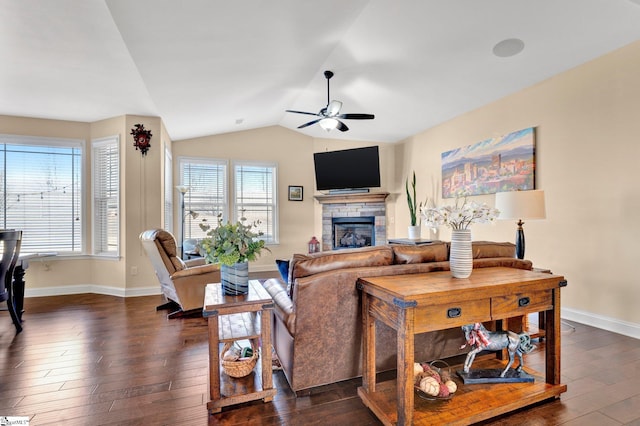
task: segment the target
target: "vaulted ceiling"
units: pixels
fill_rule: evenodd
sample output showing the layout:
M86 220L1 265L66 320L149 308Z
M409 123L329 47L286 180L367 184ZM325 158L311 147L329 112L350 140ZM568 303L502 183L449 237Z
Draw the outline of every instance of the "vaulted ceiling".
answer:
M253 0L231 1L205 0L0 0L0 114L91 122L125 114L161 116L173 140L278 125L293 129L314 117L284 112L288 109L316 112L327 105L325 70L332 70L331 97L343 102L342 112L375 114L375 120L344 120L351 130L326 132L316 125L299 131L312 136L386 142L395 142L640 39L640 0L321 0ZM524 41L524 49L514 56L500 57L491 51L499 41L515 38Z

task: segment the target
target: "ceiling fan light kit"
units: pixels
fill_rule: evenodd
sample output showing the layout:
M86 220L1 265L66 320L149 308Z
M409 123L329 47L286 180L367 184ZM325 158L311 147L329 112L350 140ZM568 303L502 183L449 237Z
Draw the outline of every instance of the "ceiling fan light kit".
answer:
M330 131L337 128L338 124L338 120L337 120L333 118L324 118L319 121L319 125L326 131Z
M318 118L298 126L298 129L304 128L317 123L326 131L337 129L343 132L350 130L340 119L356 119L360 120L373 119L376 117L372 114L352 113L339 114L343 103L340 101L334 100L330 100L330 85L329 80L333 77L334 73L331 71L327 70L323 73L327 81L327 105L317 113L293 110L286 110L286 112L317 116Z

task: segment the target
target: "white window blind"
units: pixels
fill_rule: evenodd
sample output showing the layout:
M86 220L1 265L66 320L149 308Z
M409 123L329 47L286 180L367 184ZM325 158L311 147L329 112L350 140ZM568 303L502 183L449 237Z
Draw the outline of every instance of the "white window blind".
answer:
M165 147L164 179L164 229L170 232L173 232L173 193L172 156L170 150Z
M214 227L217 223L217 216L221 213L225 221L228 214L228 203L227 162L223 160L207 159L184 158L179 160L181 184L189 188L184 197L184 211L180 213L184 222L184 239L206 237L206 233L198 226L204 221Z
M112 255L117 256L119 251L119 225L120 221L119 206L119 136L92 141L93 175L93 253L100 255Z
M249 223L260 222L256 229L264 233L262 237L266 243L274 244L278 242L277 225L277 196L276 192L277 184L276 179L277 165L239 162L234 165L235 197L235 210L236 220L245 217Z
M54 251L60 254L83 253L82 171L84 142L77 140L67 140L6 135L0 135L0 204L0 217L1 227L5 229L19 229L23 231L21 253L32 253Z

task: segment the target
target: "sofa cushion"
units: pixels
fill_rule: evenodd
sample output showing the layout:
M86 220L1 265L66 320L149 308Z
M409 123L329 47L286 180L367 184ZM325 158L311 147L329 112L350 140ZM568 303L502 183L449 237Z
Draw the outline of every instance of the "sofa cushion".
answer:
M388 246L375 246L353 249L347 249L303 255L299 254L294 255L290 263L289 272L288 295L293 295L293 286L296 279L320 273L339 269L365 267L372 267L389 265L393 264L394 255L392 249Z
M518 259L514 257L495 257L493 258L482 258L473 260L473 267L474 269L490 267L506 267L529 270L533 268L531 260L524 260Z
M404 264L421 263L445 261L448 260L448 248L446 243L438 241L427 245L420 245L416 246L412 245L393 245L392 247L394 254L394 264Z
M294 281L297 278L308 276L327 271L339 269L363 267L371 267L389 265L393 263L393 252L388 246L375 246L355 249L347 249L310 255L296 263L291 277Z
M473 259L486 258L506 257L515 258L515 244L508 242L475 241L472 242Z

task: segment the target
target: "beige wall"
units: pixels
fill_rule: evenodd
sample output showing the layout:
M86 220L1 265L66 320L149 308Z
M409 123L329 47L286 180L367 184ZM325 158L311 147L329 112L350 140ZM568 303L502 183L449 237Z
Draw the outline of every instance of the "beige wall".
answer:
M634 329L637 336L640 325L640 311L637 307L640 291L636 266L640 265L640 222L637 217L640 206L640 186L637 162L640 157L640 140L638 136L638 123L640 107L640 41L624 48L410 138L397 147L397 169L402 180L414 168L417 174L419 191L432 193L432 187L440 185L440 156L442 152L530 126L536 126L537 187L546 191L547 220L526 222L526 257L532 260L535 266L550 268L555 273L565 275L569 286L562 291L563 315L590 321L595 324L605 323L621 330ZM495 225L477 225L472 228L473 238L514 241L515 225L509 222L500 222ZM408 224L408 212L405 201L396 205L397 222L396 233L402 233ZM493 204L495 196L484 196L477 199ZM450 232L443 230L440 237L448 240Z

